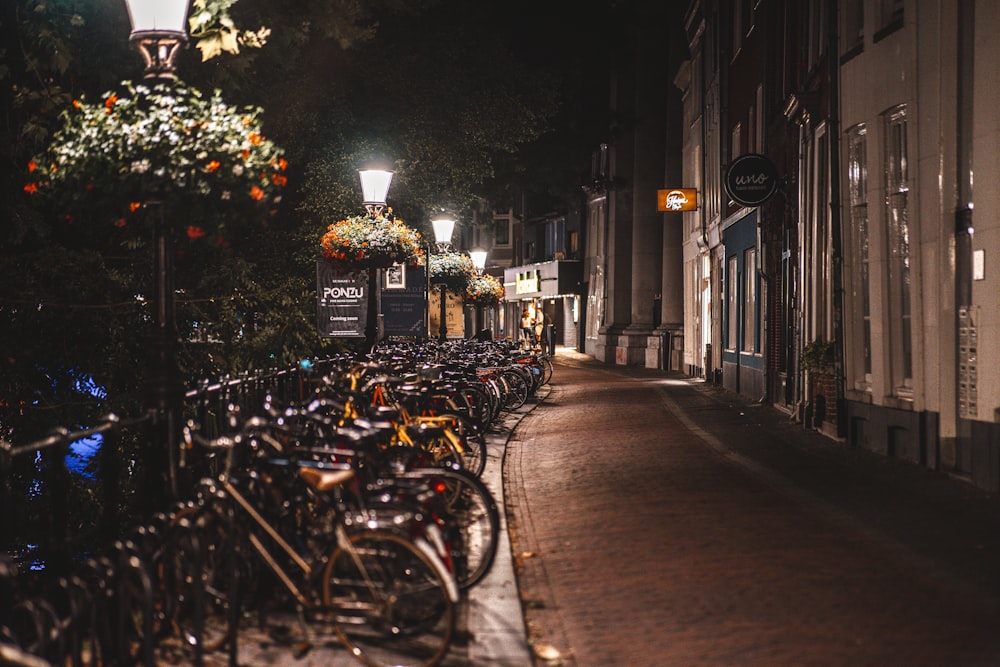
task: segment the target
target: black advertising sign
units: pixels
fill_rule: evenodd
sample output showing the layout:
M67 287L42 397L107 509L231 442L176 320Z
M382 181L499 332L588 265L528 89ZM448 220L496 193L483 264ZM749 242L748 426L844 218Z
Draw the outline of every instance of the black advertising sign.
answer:
M364 337L367 318L367 290L368 282L367 271L335 271L327 261L320 259L317 263L317 304L318 312L317 327L320 336L337 338Z
M390 336L422 337L427 335L426 312L427 301L425 293L426 285L425 269L421 266L407 266L397 265L386 270L381 298L384 330L384 335ZM393 269L400 270L398 275Z
M772 161L763 155L753 153L740 156L730 164L726 174L725 187L730 197L738 204L748 207L756 207L763 203L776 191L778 183L778 174Z

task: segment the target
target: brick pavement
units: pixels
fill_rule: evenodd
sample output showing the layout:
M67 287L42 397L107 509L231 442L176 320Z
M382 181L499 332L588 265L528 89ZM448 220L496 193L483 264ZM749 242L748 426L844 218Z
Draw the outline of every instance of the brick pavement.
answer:
M504 470L509 531L528 635L537 655L535 665L852 665L1000 665L1000 529L1000 504L963 481L849 448L791 424L775 410L742 402L729 393L662 372L610 367L559 354L550 396L519 425L508 445Z

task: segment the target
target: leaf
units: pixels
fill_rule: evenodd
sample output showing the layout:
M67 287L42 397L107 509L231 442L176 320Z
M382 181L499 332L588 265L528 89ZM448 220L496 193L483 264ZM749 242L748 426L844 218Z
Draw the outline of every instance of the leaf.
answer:
M228 26L221 31L221 49L232 54L239 54L238 34L239 35L238 31Z
M195 46L202 52L202 62L205 62L221 54L222 52L222 39L215 33L210 35L200 38Z

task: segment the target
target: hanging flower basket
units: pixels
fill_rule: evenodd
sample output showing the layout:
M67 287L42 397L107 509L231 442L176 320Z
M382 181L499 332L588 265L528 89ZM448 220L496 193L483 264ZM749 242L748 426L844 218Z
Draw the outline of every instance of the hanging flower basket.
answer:
M505 289L502 283L494 276L487 274L472 277L466 288L465 298L467 302L479 305L488 306L494 306L498 305L503 301L505 294Z
M330 225L320 241L323 256L332 262L350 269L375 268L386 268L397 263L416 264L422 256L421 235L417 231L405 225L401 219L393 218L389 216L373 218L363 215L349 217Z
M447 252L448 253L434 254L430 255L429 269L430 273L430 283L435 284L445 284L448 290L459 295L464 295L467 286L472 279L476 277L476 269L470 257L461 253Z
M209 97L179 81L152 85L124 81L117 92L107 92L99 105L77 100L62 115L63 125L55 134L48 150L28 163L29 181L23 189L30 194L49 195L66 209L113 206L119 212L111 218L118 228L145 202L163 201L189 213L185 223L190 224L191 206L203 212L214 207L223 217L246 216L248 207L272 213L288 178L284 175L287 165L282 150L262 134L259 107L229 107L216 92Z

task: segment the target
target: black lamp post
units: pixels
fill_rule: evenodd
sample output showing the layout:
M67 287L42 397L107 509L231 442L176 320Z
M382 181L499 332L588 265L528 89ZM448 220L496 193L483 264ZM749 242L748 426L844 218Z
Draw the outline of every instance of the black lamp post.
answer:
M470 257L476 270L477 276L481 276L484 270L488 252L485 250L477 249L469 252ZM475 323L475 331L477 335L484 327L481 316L483 312L483 307L478 303L474 307Z
M363 195L363 203L371 220L377 219L385 209L388 191L394 172L376 169L366 169L359 171ZM371 351L378 339L380 311L378 293L378 269L373 268L368 270L368 292L365 337L367 350Z
M440 216L432 220L432 224L435 236L438 252L443 253L449 249L451 244L451 239L455 224L455 220L446 216ZM447 336L446 311L446 291L447 287L446 283L442 281L439 286L440 288L440 309L439 340L443 342Z
M177 336L174 312L174 277L172 236L165 220L163 201L148 201L145 206L152 212L154 231L154 250L153 273L156 312L155 327L151 342L151 365L147 388L149 401L158 419L163 419L168 482L171 497L178 498L177 469L177 455L183 387L176 358ZM132 28L130 39L145 60L145 79L153 83L175 81L175 59L181 45L187 42L186 23L190 0L126 0Z

